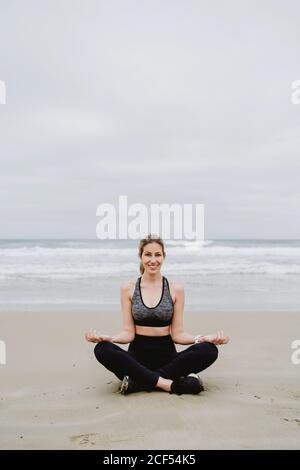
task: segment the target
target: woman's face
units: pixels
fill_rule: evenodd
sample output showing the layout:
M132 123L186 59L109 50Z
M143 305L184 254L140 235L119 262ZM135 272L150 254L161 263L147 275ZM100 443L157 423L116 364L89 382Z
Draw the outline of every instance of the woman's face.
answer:
M162 248L159 243L153 242L146 245L145 244L141 258L145 271L149 273L156 273L160 270L164 260Z

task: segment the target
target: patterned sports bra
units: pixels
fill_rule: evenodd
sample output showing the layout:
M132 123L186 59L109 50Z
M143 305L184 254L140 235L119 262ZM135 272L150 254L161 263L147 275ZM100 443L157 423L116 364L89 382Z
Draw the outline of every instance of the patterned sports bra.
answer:
M168 279L162 275L163 282L161 298L158 304L154 307L147 307L143 301L141 291L141 275L135 285L134 293L133 293L131 310L134 321L135 324L141 326L149 326L158 327L167 326L171 324L174 311L173 301L170 293Z

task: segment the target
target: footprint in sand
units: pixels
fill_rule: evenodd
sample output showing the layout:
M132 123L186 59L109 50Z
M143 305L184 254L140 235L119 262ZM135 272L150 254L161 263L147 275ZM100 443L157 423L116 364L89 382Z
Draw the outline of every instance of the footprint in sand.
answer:
M91 433L89 434L85 434L74 436L71 437L71 441L82 446L95 445L95 438L97 435L98 434Z
M292 418L293 419L284 418L283 417L284 421L291 422L296 422L299 426L300 424L300 419Z
M98 445L105 446L105 448L110 448L111 443L134 441L138 439L143 439L145 435L138 433L131 435L109 435L93 433L87 433L89 434L84 434L72 436L70 438L72 442L82 447L86 447L94 445Z

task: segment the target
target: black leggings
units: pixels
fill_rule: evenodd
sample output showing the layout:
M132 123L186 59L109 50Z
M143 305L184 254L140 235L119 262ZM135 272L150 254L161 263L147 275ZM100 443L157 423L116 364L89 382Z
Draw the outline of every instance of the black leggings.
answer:
M207 342L193 344L181 352L177 352L173 341L171 335L161 336L148 336L136 334L127 351L115 344L110 342L99 342L95 347L94 352L98 361L117 376L121 381L127 375L131 377L136 382L145 386L145 389L154 389L160 376L164 378L173 380L181 376L185 376L191 373L197 373L209 367L218 358L218 348L214 344Z

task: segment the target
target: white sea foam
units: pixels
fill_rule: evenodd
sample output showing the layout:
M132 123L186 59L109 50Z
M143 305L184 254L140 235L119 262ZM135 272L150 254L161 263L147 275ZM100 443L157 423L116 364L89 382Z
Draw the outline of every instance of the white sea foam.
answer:
M120 305L119 290L121 280L136 279L139 275L138 242L126 241L50 240L8 241L0 240L0 299L1 309L22 309L30 311L35 305L37 311L42 311L48 305L64 305L72 310L73 305ZM232 240L180 241L174 240L165 242L167 256L162 271L172 282L172 278L179 279L184 283L186 290L186 305L204 308L209 307L213 309L252 308L300 310L299 292L300 288L300 241Z
M0 241L0 284L8 280L19 279L86 279L104 276L133 274L137 273L139 264L137 244L121 241L102 243L100 247L96 241L68 241L10 242ZM294 241L217 241L209 240L202 242L178 241L174 240L166 242L166 249L167 257L165 263L166 271L187 275L252 274L276 275L281 276L291 274L300 275L300 242Z
M280 244L276 245L275 243L269 245L261 244L257 241L251 243L238 241L232 244L219 243L210 240L208 241L196 241L192 242L186 241L168 241L166 244L167 255L184 255L190 252L194 256L247 256L251 257L255 256L294 257L300 258L300 242L296 245ZM95 242L89 246L57 246L53 247L36 245L37 246L20 246L12 248L8 246L0 246L0 257L32 257L36 258L53 257L103 257L118 256L122 257L139 255L137 246L132 247L124 246L120 246L120 242L116 241L115 246L101 247L95 247Z

